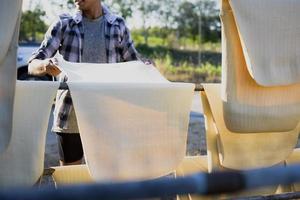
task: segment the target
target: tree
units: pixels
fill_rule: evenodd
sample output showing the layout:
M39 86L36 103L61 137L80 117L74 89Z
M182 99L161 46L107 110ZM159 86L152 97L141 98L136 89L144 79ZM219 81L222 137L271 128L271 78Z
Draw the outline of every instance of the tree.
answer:
M126 19L132 17L133 12L135 12L139 11L141 15L143 23L143 34L145 43L148 44L149 30L151 26L149 22L151 17L155 16L155 14L159 16L159 12L160 4L162 4L162 1L156 0L149 1L141 0L109 0L105 2L107 4L112 8L117 11L120 15Z
M175 18L175 20L178 25L178 31L180 36L183 37L192 37L195 41L195 39L198 34L199 16L197 12L196 7L193 3L186 1L185 1L179 5L178 14Z
M43 11L38 7L36 7L33 11L29 10L22 13L21 23L20 28L20 33L19 40L22 41L29 41L36 42L37 38L37 34L44 34L47 29L47 25L44 22L42 18L44 15L45 17L45 12Z
M51 12L53 16L59 16L57 15L62 14L62 10L64 12L70 12L70 14L75 7L74 0L69 0L65 1L65 0L64 1L60 0L50 0L51 6L52 7L46 9L50 9Z
M109 0L104 2L106 3L106 4L120 15L125 19L132 17L133 12L133 8L134 9L132 5L134 5L135 1L136 0Z
M195 42L199 33L201 30L201 39L203 43L208 41L212 42L216 42L220 41L221 30L219 18L218 11L216 7L216 2L211 0L199 0L194 3L186 1L182 2L179 7L177 16L175 18L175 23L177 23L179 35L182 37L191 37Z
M158 19L161 23L160 31L159 33L159 37L163 39L164 46L165 45L167 41L169 44L167 45L169 45L173 42L169 39L172 38L174 38L175 34L176 31L174 31L177 25L175 18L178 12L179 2L181 0L163 0L165 1L161 1L160 3L159 10L158 8L157 13L159 13Z
M221 38L221 25L219 17L219 12L217 8L217 4L216 1L208 0L198 0L196 3L197 12L200 13L201 19L201 38L203 42L208 42L206 41L215 42L219 42Z
M159 20L164 24L163 28L164 27L168 29L172 29L172 28L176 27L175 18L178 12L180 1L178 0L163 0L165 1L161 1L159 11L158 9L159 15Z
M160 14L157 12L159 10L161 2L160 0L144 1L136 0L136 5L138 10L141 12L143 24L143 28L144 32L143 33L145 44L148 45L149 29L151 28L151 24L148 22L152 21L150 20L153 16L154 18L156 13L156 15ZM159 17L157 16L156 16L157 18Z

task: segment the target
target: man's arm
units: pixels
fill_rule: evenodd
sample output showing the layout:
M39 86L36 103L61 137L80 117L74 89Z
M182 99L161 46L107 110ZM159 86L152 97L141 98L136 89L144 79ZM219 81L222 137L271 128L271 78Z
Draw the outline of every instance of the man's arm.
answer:
M151 64L155 66L156 66L154 62L152 60L142 57L137 51L134 46L134 43L132 39L131 40L131 35L129 30L124 21L121 24L121 29L123 29L123 37L121 45L122 47L122 56L124 61L140 60L146 64L150 65Z
M37 51L33 53L32 57L29 59L28 63L28 73L33 75L42 76L48 74L53 76L57 76L60 72L60 71L55 63L56 62L49 58L53 57L59 48L62 38L62 27L61 22L59 19L58 21L51 25L46 33L43 41L40 47Z
M120 24L121 34L122 32L122 39L121 44L122 52L121 50L123 60L126 61L138 60L140 56L139 55L137 51L134 46L133 40L131 38L130 32L128 28L125 24L125 22L123 19Z

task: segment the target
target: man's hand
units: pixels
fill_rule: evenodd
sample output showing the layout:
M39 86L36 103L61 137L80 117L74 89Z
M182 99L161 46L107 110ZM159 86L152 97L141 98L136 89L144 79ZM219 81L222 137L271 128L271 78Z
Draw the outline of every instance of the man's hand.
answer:
M43 76L47 74L51 75L52 76L58 76L56 75L60 74L61 70L59 69L57 60L52 58L53 59L47 58L49 59L42 60L36 59L32 60L29 64L28 69L29 74L35 75L38 76Z
M61 72L60 68L59 70L57 59L53 58L51 59L46 59L45 67L45 71L47 75L48 74L52 76L56 76L60 74Z
M154 65L152 66L157 67L155 62L152 60L145 58L141 58L141 60L144 64L149 65Z

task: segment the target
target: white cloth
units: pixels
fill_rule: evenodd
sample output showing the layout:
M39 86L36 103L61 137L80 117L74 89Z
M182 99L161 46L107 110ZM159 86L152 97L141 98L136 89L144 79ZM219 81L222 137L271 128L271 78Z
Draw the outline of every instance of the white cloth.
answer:
M103 64L69 63L60 59L59 64L62 69L68 76L68 83L73 101L88 167L93 178L97 181L113 181L154 178L167 174L176 168L185 155L189 116L190 109L193 96L194 85L185 83L171 83L161 76L155 67L146 65L139 61L114 64Z
M275 86L295 84L300 82L300 27L299 23L300 15L300 2L293 0L230 0L230 4L232 8L235 19L239 32L244 54L248 69L252 77L259 85L268 86Z

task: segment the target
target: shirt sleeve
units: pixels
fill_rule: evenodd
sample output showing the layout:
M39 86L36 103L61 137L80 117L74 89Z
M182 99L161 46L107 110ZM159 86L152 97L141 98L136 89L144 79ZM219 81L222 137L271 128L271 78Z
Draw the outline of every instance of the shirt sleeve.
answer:
M44 39L40 46L32 55L29 59L28 62L29 63L34 59L39 59L43 60L44 59L53 57L59 48L62 38L62 24L61 20L58 20L52 24L48 29L44 37Z
M134 43L131 37L130 31L129 30L127 26L126 26L124 21L122 21L121 26L121 28L123 33L122 42L121 40L122 56L123 60L126 61L138 60L140 57L140 56L134 46Z

